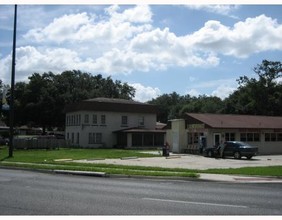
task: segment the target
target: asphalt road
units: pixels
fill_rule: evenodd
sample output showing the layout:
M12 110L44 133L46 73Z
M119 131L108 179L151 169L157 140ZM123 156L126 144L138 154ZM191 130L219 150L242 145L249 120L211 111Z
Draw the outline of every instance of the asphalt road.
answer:
M3 215L281 215L282 211L281 207L282 201L282 183L254 184L228 183L193 181L148 179L120 178L105 178L64 175L15 170L0 169L0 214Z

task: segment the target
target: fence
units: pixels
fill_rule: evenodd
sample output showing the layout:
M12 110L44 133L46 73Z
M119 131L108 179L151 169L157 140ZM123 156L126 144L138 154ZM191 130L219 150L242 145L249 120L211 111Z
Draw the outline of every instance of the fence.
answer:
M39 138L25 139L15 138L14 141L14 145L15 149L57 149L61 147L69 147L70 145L69 141L63 140L64 139L46 138Z

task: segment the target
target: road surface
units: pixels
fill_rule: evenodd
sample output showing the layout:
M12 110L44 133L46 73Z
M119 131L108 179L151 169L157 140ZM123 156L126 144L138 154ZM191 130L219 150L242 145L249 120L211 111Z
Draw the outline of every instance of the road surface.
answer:
M282 211L281 207L282 201L282 183L255 184L227 183L194 181L149 179L121 178L107 178L76 176L16 170L0 169L0 214L3 215L281 215Z

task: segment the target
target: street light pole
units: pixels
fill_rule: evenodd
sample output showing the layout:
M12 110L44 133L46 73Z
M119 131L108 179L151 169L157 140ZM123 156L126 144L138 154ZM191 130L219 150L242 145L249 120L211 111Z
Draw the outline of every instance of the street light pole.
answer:
M10 130L9 149L9 157L13 157L13 148L14 148L13 144L14 126L14 93L15 75L15 68L16 62L15 64L16 48L16 34L17 16L17 5L15 5L14 12L14 27L13 38L13 42L12 61L12 66L11 79L10 106Z

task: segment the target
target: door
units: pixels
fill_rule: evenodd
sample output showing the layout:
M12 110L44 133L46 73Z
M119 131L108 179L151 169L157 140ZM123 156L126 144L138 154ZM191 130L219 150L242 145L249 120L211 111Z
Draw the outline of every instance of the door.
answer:
M231 143L226 143L224 150L224 155L227 156L233 156L234 152L234 145Z
M214 140L213 144L216 148L220 143L221 141L221 134L219 133L214 133Z

